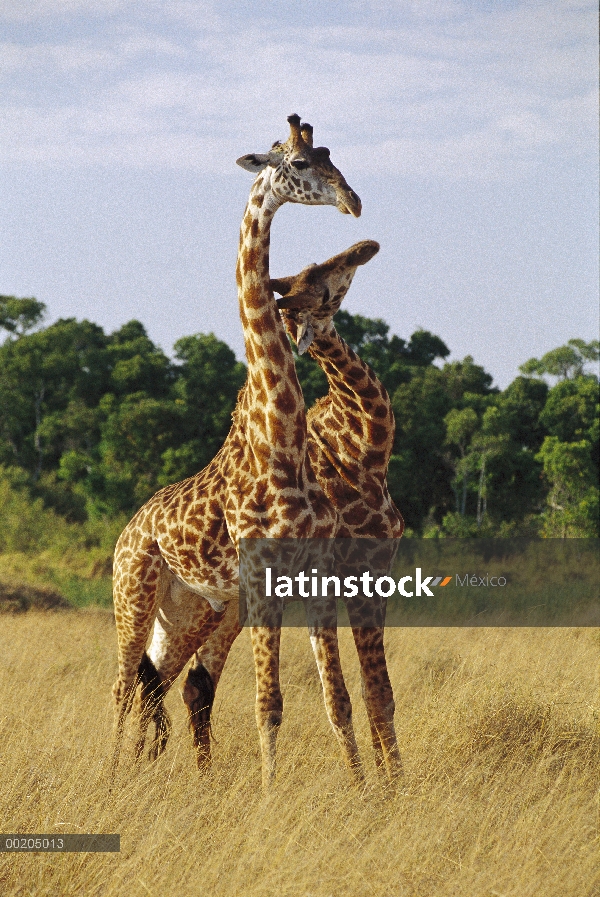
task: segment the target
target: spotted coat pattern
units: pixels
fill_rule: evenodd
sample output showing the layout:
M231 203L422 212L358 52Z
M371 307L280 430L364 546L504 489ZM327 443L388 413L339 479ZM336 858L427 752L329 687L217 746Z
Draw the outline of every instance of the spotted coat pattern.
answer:
M332 320L351 284L358 265L365 264L380 249L376 241L363 241L320 265L312 265L296 276L271 281L272 288L284 297L278 301L289 333L300 343L307 331L312 339L307 349L327 375L329 391L307 414L308 450L312 467L323 490L339 514L336 537L347 538L399 539L405 523L387 491L386 474L393 443L395 426L389 396L371 368L361 360L335 330ZM394 728L394 701L385 658L382 628L352 628L361 667L362 688L367 710L377 766L393 780L401 773L401 763ZM236 606L232 604L215 632L197 652L191 668L193 677L198 669L207 669L216 689L230 648L240 631ZM209 734L199 738L203 760L210 755Z
M134 697L148 637L153 626L157 662L167 654L173 666L201 644L221 621L228 602L238 596L237 548L240 538L328 538L336 533L338 515L320 487L308 459L304 403L285 330L270 286L269 269L270 226L275 212L286 201L314 205L331 204L344 213L360 215L361 202L329 159L329 150L312 146L312 128L300 124L299 116L289 116L291 134L285 144L275 143L268 155L250 154L237 162L257 174L242 221L236 273L240 312L248 363L248 379L240 394L232 428L220 452L200 474L159 491L135 516L118 539L114 558L113 592L117 630L119 673L113 689L115 704L114 772L117 766L126 717ZM268 786L275 776L275 747L283 706L279 682L279 631L256 626L251 632L257 684L256 714L262 750L263 785ZM349 767L360 780L362 773L352 727L350 699L340 674L336 631L313 632L316 653L327 674L323 680L326 708ZM154 710L148 704L141 714L142 737ZM199 641L193 646L179 636L181 632L195 632ZM162 681L170 674L157 663Z

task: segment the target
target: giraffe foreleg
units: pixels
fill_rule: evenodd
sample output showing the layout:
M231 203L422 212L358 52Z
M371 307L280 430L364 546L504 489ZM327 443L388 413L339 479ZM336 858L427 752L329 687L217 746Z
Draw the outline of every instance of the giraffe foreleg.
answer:
M384 632L383 628L353 628L353 634L361 667L361 686L370 726L376 765L380 771L385 771L391 783L402 775L403 769L394 726L394 718L395 706L392 688L388 673L383 640Z
M276 742L282 719L283 703L279 679L279 656L281 629L270 627L251 627L251 635L256 677L256 717L260 740L262 759L262 779L263 789L268 790L274 782L276 770Z
M343 756L356 784L364 786L364 773L353 728L351 701L344 681L339 654L337 629L312 628L310 638L322 685L327 715L342 751Z
M118 767L124 734L125 725L126 719L132 707L137 683L136 679L129 688L123 687L118 679L112 689L115 706L115 720L113 732L113 740L111 764L111 780L114 781Z

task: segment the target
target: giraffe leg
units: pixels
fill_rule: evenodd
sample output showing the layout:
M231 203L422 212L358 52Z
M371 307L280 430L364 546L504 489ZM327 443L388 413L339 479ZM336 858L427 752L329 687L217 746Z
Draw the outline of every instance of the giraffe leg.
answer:
M353 634L361 666L361 676L362 692L366 707L370 726L376 765L380 771L385 771L392 782L402 775L402 764L397 742L394 724L394 715L395 707L392 688L388 674L383 641L384 632L382 628L353 628Z
M276 744L278 732L282 721L283 703L279 679L279 656L281 629L272 627L251 627L251 637L255 667L257 693L256 700L256 717L260 740L262 757L262 779L263 789L267 790L274 783L276 768Z
M367 711L367 715L370 729L372 745L375 757L375 764L377 771L380 775L387 776L387 771L385 765L385 760L381 741L374 717L372 713L368 699L366 687L365 677L361 669L361 692Z
M323 689L325 704L329 720L342 750L343 757L357 785L364 785L364 773L355 737L352 721L352 709L349 695L344 681L339 654L338 642L336 629L312 628L310 637Z
M239 620L238 602L231 600L227 605L224 615L217 628L196 652L186 678L182 693L183 699L188 709L190 730L191 728L199 768L203 768L211 762L210 721L215 692L228 655L233 643L241 631Z
M149 754L150 759L156 759L165 749L170 729L170 722L164 706L164 697L193 654L209 637L219 625L225 613L215 611L206 599L182 585L180 581L172 578L170 589L164 594L155 620L152 640L147 653L147 661L156 676L146 692L142 688L138 752L142 753L148 725L151 720L155 723L155 736L151 744Z
M118 677L112 689L115 708L115 720L111 769L113 777L116 773L123 739L126 718L132 706L136 690L140 680L140 667L161 591L164 586L166 569L156 543L149 538L140 540L134 548L121 536L115 555L115 568L113 592L118 644Z

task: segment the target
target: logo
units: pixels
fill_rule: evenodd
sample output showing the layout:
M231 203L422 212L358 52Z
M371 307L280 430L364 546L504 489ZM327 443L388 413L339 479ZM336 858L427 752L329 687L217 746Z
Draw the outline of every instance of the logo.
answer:
M328 597L332 594L336 597L353 598L360 594L368 598L374 597L374 593L383 598L388 598L397 592L405 597L435 596L431 589L436 586L445 587L452 581L452 576L423 576L421 567L415 567L415 575L406 575L396 581L392 576L382 576L375 578L368 570L359 575L352 575L341 578L337 576L321 576L319 581L318 569L312 569L310 577L303 570L294 576L280 575L274 577L271 567L265 567L265 597L289 598Z

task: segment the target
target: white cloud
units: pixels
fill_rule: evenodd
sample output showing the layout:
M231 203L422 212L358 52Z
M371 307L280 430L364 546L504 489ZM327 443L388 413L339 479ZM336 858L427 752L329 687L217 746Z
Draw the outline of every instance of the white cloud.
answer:
M125 2L105 0L95 6L94 16L108 15L111 26L72 40L6 43L0 50L5 102L1 111L12 140L4 148L4 161L29 159L41 162L101 162L108 164L231 168L224 163L230 150L264 134L263 147L285 135L285 115L296 110L315 125L317 142L331 144L335 159L358 165L367 152L377 156L379 169L399 173L483 178L504 177L535 165L539 151L583 154L595 145L592 77L595 57L594 15L589 4L524 2L512 8L496 7L483 11L463 2L444 3L444 15L433 14L439 4L413 3L400 27L377 26L377 12L393 8L387 3L371 3L372 22L365 28L350 25L299 29L280 21L269 27L241 26L215 5L178 1L164 7L151 3L152 15L142 22L128 15ZM30 17L87 15L84 0L35 0L28 8ZM17 21L17 4L10 1L2 12Z
M160 64L165 58L169 62L185 56L185 50L173 42L154 35L139 33L129 28L120 29L108 40L73 40L67 43L57 43L39 42L33 45L6 42L0 44L0 74L8 75L20 72L23 79L40 70L48 76L67 75L78 78L86 72L96 71L111 74L140 57L150 57L155 64Z
M0 20L10 23L28 24L50 19L67 18L82 11L89 12L90 6L88 0L25 0L3 0L0 16ZM94 16L113 14L125 6L124 0L94 0Z
M36 71L40 71L46 76L55 76L59 73L70 73L78 77L82 70L89 70L93 69L105 71L115 67L115 54L112 49L97 47L89 43L73 42L65 45L38 44L34 46L4 43L0 45L0 72L5 74L21 72L23 78L31 77Z

